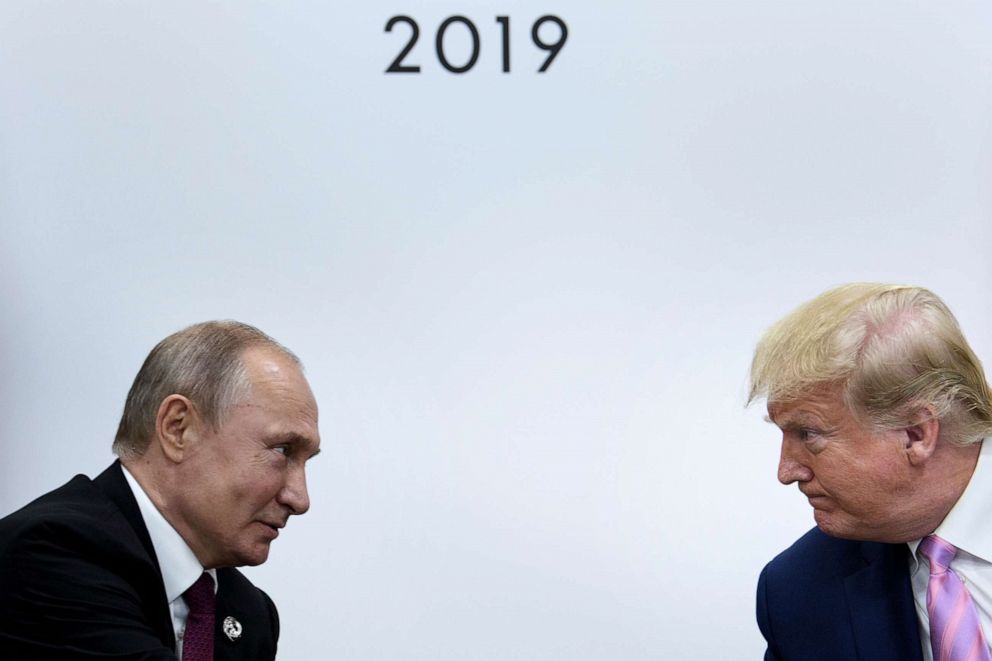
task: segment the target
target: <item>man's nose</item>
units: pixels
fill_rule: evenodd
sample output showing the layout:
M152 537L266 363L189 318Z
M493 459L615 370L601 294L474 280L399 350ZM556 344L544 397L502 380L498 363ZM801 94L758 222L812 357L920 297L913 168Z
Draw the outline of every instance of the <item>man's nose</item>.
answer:
M811 469L802 462L800 454L801 450L796 442L789 439L783 439L777 477L781 483L787 485L798 481L803 483L812 479L813 474Z
M289 508L292 514L303 514L308 511L310 504L306 483L305 468L301 465L290 470L286 483L278 495L278 501L282 504Z

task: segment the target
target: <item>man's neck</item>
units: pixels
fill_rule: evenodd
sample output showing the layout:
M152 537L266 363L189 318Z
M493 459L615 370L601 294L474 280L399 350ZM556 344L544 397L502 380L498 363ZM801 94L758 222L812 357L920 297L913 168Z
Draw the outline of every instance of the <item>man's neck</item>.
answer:
M928 463L928 471L921 479L920 487L917 492L922 500L929 500L929 504L921 502L921 514L918 526L906 536L907 541L919 539L932 533L948 515L964 494L975 472L984 442L979 442L964 446L943 443L936 451L932 461Z

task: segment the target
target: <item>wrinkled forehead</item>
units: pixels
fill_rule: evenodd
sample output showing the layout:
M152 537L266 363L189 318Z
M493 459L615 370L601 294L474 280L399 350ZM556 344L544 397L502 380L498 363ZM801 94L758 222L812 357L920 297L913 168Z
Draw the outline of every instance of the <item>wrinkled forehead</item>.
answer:
M767 402L768 420L781 427L792 426L814 422L824 424L848 417L850 413L842 393L842 388L834 384L826 384L811 389L796 396L785 399L771 399Z

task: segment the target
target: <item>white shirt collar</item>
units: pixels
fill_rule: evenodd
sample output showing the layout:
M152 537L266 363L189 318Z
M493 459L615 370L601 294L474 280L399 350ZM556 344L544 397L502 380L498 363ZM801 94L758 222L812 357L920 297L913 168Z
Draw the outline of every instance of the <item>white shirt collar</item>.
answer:
M992 439L984 439L973 474L963 493L934 533L960 550L985 561L992 562L992 526L987 525L989 509L992 504ZM907 543L914 558L911 562L911 571L915 568L916 550L922 539Z
M160 513L136 479L122 463L123 473L135 497L149 534L159 565L167 598L170 603L179 598L201 575L205 571L190 548L179 534ZM216 570L208 570L214 579L215 592L217 588Z

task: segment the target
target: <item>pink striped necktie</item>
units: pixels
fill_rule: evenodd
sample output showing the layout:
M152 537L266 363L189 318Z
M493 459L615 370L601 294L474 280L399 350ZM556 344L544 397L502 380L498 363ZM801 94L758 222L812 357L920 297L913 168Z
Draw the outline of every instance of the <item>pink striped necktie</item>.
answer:
M182 646L182 661L213 661L214 641L213 637L215 618L215 594L213 577L205 571L194 584L183 593L183 598L189 609Z
M934 661L992 661L987 641L983 632L977 609L968 591L956 573L950 569L950 565L957 552L957 548L934 534L922 539L919 549L921 553L929 559L930 573L927 594L927 609L930 627L930 638Z

